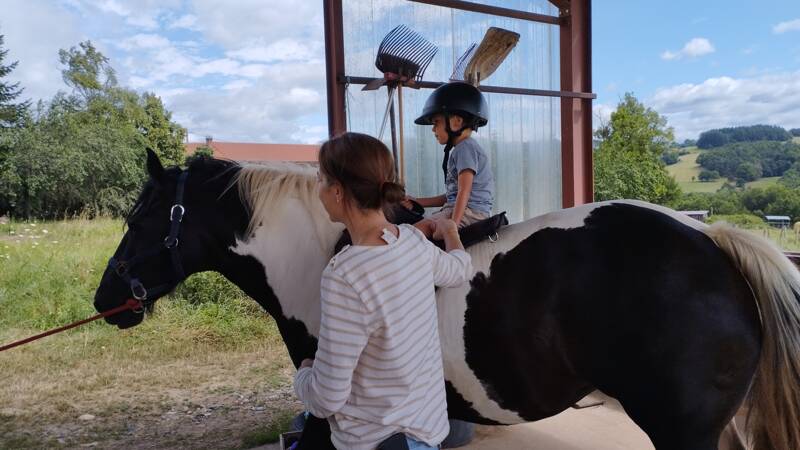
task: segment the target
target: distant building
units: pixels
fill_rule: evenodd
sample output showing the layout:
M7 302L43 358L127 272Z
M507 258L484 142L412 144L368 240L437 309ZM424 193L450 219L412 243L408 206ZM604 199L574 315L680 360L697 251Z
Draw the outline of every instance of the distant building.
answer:
M708 219L709 214L709 210L699 210L695 211L677 211L694 219L699 221L704 222Z
M768 224L774 227L781 228L787 228L791 227L791 218L787 216L776 216L768 215L764 217L766 218Z
M185 150L187 155L193 154L198 147L208 146L212 148L214 158L227 159L239 162L249 162L282 161L316 163L319 145L286 144L243 143L214 141L212 137L207 137L205 143L185 143Z

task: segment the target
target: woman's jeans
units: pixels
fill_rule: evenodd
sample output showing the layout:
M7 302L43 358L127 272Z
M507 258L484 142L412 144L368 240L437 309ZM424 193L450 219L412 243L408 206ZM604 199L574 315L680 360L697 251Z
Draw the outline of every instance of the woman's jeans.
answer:
M432 447L425 443L408 436L406 438L409 450L426 450L428 449L435 450L439 448L438 446Z

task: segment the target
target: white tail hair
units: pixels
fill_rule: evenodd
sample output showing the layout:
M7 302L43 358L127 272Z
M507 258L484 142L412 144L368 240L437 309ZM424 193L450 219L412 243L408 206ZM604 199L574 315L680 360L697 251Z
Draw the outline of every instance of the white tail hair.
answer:
M752 287L760 311L762 327L762 346L760 359L750 391L745 401L748 414L746 427L750 445L757 450L800 450L800 297L800 272L773 242L747 231L738 229L724 223L716 223L703 231L735 262Z

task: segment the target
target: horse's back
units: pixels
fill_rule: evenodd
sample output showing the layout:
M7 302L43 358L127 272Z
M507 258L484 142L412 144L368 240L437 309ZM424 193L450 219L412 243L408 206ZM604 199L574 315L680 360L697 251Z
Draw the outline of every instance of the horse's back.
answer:
M738 397L743 392L727 392L727 387L743 385L742 378L750 376L758 355L758 317L748 286L736 268L702 231L703 225L651 205L611 202L552 213L537 219L532 234L492 262L489 278L478 276L468 297L464 330L468 364L503 406L530 421L557 413L595 387L621 400L627 409L639 410L639 420L648 421L652 409L669 403L677 415L693 409L714 418L731 403L724 394L708 402L708 389Z

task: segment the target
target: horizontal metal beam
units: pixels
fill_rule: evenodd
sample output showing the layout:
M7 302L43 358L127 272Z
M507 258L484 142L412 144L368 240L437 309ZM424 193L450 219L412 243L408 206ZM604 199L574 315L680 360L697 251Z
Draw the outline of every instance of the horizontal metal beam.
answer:
M562 91L531 89L519 88L496 86L480 85L479 88L482 92L511 94L535 96L569 98L592 99L596 99L597 95L594 93L589 93ZM368 77L346 76L339 76L338 82L341 84L347 84L364 85L376 79ZM414 84L418 87L434 89L446 83L442 82L422 81Z
M501 7L480 4L478 3L460 0L408 0L408 1L461 10L482 13L497 16L506 17L556 25L561 25L563 19L558 17Z

